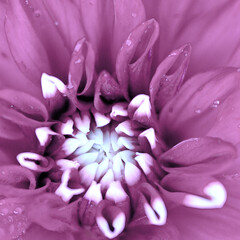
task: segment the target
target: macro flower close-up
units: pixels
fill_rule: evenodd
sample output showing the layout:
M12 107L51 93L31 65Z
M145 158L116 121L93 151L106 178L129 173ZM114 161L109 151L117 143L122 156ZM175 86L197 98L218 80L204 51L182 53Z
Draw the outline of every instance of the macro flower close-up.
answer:
M0 182L0 240L136 240L238 240L240 235L240 80L240 1L236 0L35 0L0 0Z

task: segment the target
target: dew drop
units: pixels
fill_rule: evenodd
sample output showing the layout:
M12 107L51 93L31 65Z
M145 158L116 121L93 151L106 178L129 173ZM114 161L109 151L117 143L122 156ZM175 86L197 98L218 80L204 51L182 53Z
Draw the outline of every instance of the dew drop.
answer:
M173 52L168 55L170 56L176 56L178 54L175 52Z
M54 22L55 26L59 26L59 22L57 21Z
M133 13L131 14L133 18L136 18L137 14L135 13Z
M219 106L220 102L219 100L215 100L212 105L211 107L213 108L217 108Z
M200 114L201 112L201 110L200 109L196 109L194 112L197 114Z
M78 64L82 62L82 60L80 58L76 60L75 63L76 64Z
M132 44L132 41L128 39L127 41L126 39L126 45L129 46Z
M17 214L21 214L23 212L22 208L18 207L12 212L17 215Z
M37 9L34 13L34 16L37 18L41 16L41 12L38 10Z
M0 211L0 215L3 216L7 215L9 212L10 211L6 208L5 208Z
M11 223L13 222L13 217L12 216L8 216L8 222Z

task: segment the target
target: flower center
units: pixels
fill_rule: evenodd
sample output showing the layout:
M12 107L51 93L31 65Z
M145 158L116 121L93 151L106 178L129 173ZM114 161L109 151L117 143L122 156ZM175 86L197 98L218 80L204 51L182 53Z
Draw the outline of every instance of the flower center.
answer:
M136 160L134 158L136 154L135 151L140 147L137 140L137 137L133 137L120 135L122 129L121 125L119 126L117 122L113 120L105 126L101 127L96 127L96 123L92 123L94 130L86 130L91 119L85 115L85 126L81 123L81 130L78 129L72 133L71 137L66 138L62 148L66 155L64 159L57 159L57 165L63 169L68 169L70 161L79 171L81 182L87 189L93 181L100 183L103 191L109 187L109 184L114 181L120 181L125 180L131 185L137 182L140 173L138 169ZM130 176L132 171L136 176ZM76 126L76 123L72 126Z
M225 204L227 195L224 186L218 181L213 178L203 179L199 188L193 188L190 183L195 182L195 174L187 174L196 169L194 165L204 161L194 156L194 162L188 149L196 148L194 138L183 142L168 150L161 138L161 134L155 114L152 110L149 96L140 93L129 102L120 102L113 104L107 113L103 113L90 106L87 111L77 107L61 116L60 120L36 129L35 132L40 145L39 153L25 152L17 155L17 160L21 165L39 173L48 173L47 176L54 181L52 190L66 202L77 199L85 210L80 213L80 222L84 225L93 225L89 222L95 222L104 235L112 240L122 232L130 218L138 218L137 209L142 213L141 219L148 219L149 224L158 225L164 225L167 220L167 209L161 195L165 194L166 199L175 203L194 208L220 208ZM66 86L57 79L45 74L42 81L43 89L43 95L46 100L59 96L58 91L66 97ZM61 171L61 176L55 178L50 174ZM96 213L91 221L93 208ZM198 143L197 147L201 147L203 143ZM212 139L212 145L216 141ZM131 216L132 212L137 214Z

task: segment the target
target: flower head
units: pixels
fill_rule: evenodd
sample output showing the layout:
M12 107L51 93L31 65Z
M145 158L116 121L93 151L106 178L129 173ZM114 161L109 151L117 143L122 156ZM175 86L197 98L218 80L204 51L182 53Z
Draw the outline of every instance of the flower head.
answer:
M239 135L236 131L238 124L239 69L232 67L221 68L196 75L184 82L192 50L191 44L185 43L162 58L156 52L161 43L162 22L146 17L151 5L137 1L126 2L114 1L80 1L60 2L56 8L56 2L34 1L9 2L5 23L5 30L10 50L21 72L20 82L30 81L35 86L33 91L5 88L0 90L1 113L0 124L1 151L3 163L0 169L0 235L7 239L30 239L37 234L40 239L153 239L157 238L168 239L216 239L229 237L238 239L238 190L234 190L239 184L236 168L238 156ZM204 64L198 68L191 67L190 74L207 69ZM160 10L167 8L161 1ZM21 28L12 27L23 23Z

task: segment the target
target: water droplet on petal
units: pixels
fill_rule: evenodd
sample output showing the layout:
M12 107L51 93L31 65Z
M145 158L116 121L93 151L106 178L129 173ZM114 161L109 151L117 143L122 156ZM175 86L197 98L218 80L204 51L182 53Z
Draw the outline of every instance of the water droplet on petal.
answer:
M6 208L0 210L0 215L3 216L7 215L9 212L10 211Z
M126 45L129 46L133 43L132 42L129 38L127 41L126 39Z
M78 64L82 62L82 60L80 58L76 60L75 63L76 64Z
M196 109L194 112L197 114L200 114L201 112L201 110L200 109Z
M134 18L138 15L136 13L132 13L132 17Z
M23 209L19 207L18 207L12 212L17 215L17 214L21 214L23 211Z
M173 52L168 55L169 56L176 56L178 54L175 52Z
M217 108L219 106L220 102L219 100L215 100L212 105L211 107L213 108Z
M41 16L41 12L39 10L35 10L34 14L35 18L36 16L37 18Z
M57 21L54 22L55 26L59 26L59 22Z
M8 216L8 222L11 223L13 222L13 217L12 216Z

